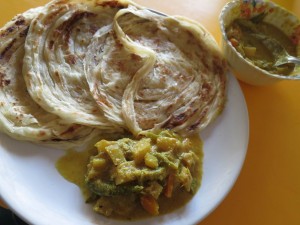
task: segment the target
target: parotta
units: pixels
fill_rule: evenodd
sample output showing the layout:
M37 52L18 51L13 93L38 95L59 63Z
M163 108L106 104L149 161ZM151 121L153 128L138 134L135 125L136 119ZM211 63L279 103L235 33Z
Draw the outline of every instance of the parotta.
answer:
M119 11L116 15L112 29L103 29L98 31L91 42L85 62L86 74L90 89L95 99L101 99L98 103L111 120L125 124L132 133L137 134L141 131L146 130L171 129L179 133L186 134L204 129L222 110L225 102L226 72L226 63L213 38L201 25L182 17L170 17L154 13L146 9L130 7Z
M99 29L111 26L114 16L119 9L129 6L127 1L111 1L97 0L87 1L65 0L58 0L49 3L43 8L41 12L32 22L29 30L25 45L25 49L24 66L23 71L28 90L33 99L42 107L49 112L53 113L70 122L93 126L103 130L114 130L118 129L114 124L108 121L104 115L102 110L98 107L89 90L84 73L83 62L90 41L95 32Z
M89 0L55 0L44 6L30 10L16 17L0 30L0 129L16 139L52 144L58 147L69 146L75 143L84 143L95 136L123 132L125 128L135 135L147 130L171 129L176 132L185 135L204 129L221 111L225 105L226 85L226 63L212 36L198 23L182 17L173 17L156 13L126 0Z
M99 133L97 130L76 124L71 124L61 119L55 115L49 113L44 110L37 104L33 101L28 93L22 74L22 64L24 53L24 44L30 22L36 15L42 11L42 8L35 8L18 15L4 26L0 31L0 39L1 43L0 50L0 129L7 134L15 139L24 140L46 144L59 148L68 148L73 146L77 146L89 140Z

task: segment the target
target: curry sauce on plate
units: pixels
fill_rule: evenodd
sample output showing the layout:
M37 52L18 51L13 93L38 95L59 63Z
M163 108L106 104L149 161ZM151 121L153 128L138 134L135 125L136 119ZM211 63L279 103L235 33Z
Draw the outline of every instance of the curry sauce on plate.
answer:
M202 142L198 135L184 138L170 131L162 131L158 133L144 132L140 138L136 139L126 137L115 141L101 140L95 144L95 148L88 149L82 152L72 151L68 151L66 155L59 159L56 165L58 170L64 178L80 187L87 203L93 204L94 211L108 217L123 219L137 219L167 213L176 209L186 204L197 191L201 183L202 171Z

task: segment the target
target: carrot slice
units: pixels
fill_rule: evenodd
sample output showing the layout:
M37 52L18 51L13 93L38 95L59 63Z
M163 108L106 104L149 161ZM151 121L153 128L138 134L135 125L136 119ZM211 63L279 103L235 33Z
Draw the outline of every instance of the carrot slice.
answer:
M172 196L174 185L174 176L175 178L174 174L170 174L168 177L166 186L164 191L164 195L169 198L173 197Z
M158 203L154 197L150 195L145 195L141 197L140 200L142 206L146 211L152 215L158 215L159 213L159 207Z
M237 47L239 44L238 40L234 38L230 38L230 40L229 40L233 46L233 47Z

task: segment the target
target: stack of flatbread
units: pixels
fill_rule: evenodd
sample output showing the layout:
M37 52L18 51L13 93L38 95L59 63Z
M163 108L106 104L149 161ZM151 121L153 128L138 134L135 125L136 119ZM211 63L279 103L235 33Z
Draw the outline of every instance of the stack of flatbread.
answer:
M203 129L221 112L224 106L226 87L226 64L212 36L199 24L186 18L166 16L153 12L130 1L118 0L55 0L44 6L30 10L18 15L0 29L0 130L15 139L50 145L57 148L68 148L81 145L105 134L113 135L129 132L137 136L141 131L152 130L170 129L185 136Z

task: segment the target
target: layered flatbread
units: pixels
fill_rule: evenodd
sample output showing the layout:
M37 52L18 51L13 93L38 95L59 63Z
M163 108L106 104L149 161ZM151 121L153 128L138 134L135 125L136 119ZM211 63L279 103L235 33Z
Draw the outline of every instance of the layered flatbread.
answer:
M221 111L225 105L226 85L226 63L213 38L202 26L195 22L182 17L171 17L155 13L129 1L93 0L55 0L42 7L30 10L18 16L2 28L0 32L1 42L0 51L0 126L2 131L17 139L50 144L56 147L67 146L77 143L83 143L95 136L100 134L124 132L124 128L137 136L141 131L152 130L171 129L176 132L185 135L204 129Z
M223 108L225 100L226 74L226 64L213 38L201 25L182 17L170 17L154 13L146 9L141 9L130 7L119 11L114 18L113 31L107 30L99 31L92 40L86 62L86 74L91 90L95 99L101 99L101 106L107 114L113 112L112 120L123 120L127 127L132 133L137 134L141 131L148 130L171 129L179 133L188 134L205 128L220 112Z
M42 11L32 22L29 30L25 45L24 67L23 71L28 90L33 99L42 107L49 112L53 113L70 122L96 127L103 130L113 130L117 129L113 123L107 120L102 111L97 105L89 90L84 73L83 63L90 40L97 30L101 28L110 27L113 21L114 16L119 9L129 6L127 1L114 1L94 0L90 1L58 0L50 3L45 6Z
M122 112L127 124L130 124L131 131L136 134L143 130L150 130L171 129L176 132L186 135L204 129L220 112L223 108L225 100L226 74L226 63L213 38L203 27L196 23L184 18L166 17L147 12L146 13L141 10L136 11L124 10L118 13L116 21L128 37L139 45L146 47L155 52L156 60L154 65L149 64L149 69L148 73L140 74L138 79L133 79L131 83L126 87L123 98L122 105Z
M122 100L125 89L135 75L147 62L148 54L143 54L134 44L131 46L126 42L126 35L116 30L111 27L99 30L94 36L89 46L85 60L86 77L92 94L97 103L105 113L105 115L109 120L122 126L126 126L125 122L122 116Z
M61 119L57 116L46 111L33 101L28 92L22 75L22 71L24 52L24 45L31 20L36 17L36 15L42 11L42 8L35 8L16 16L13 20L7 23L0 31L0 117L0 130L12 137L19 140L25 140L48 145L58 148L67 148L76 146L85 143L100 133L97 130L76 124L71 124Z

